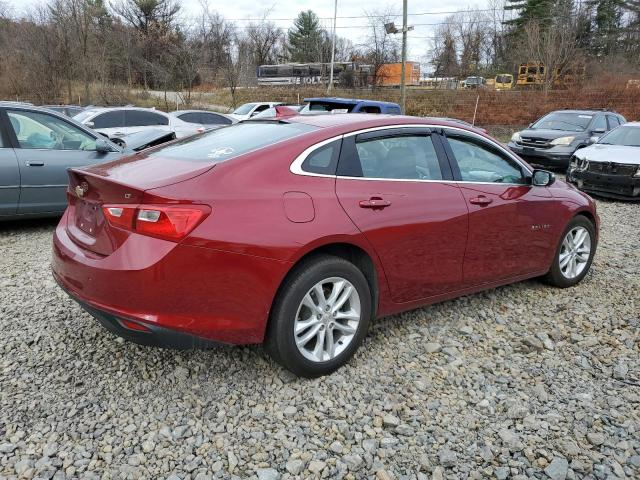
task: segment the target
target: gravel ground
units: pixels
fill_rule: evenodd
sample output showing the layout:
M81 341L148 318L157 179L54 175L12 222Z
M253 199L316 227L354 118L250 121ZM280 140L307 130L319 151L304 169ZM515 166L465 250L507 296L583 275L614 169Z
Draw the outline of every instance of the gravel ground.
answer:
M209 351L177 352L137 346L112 337L56 287L48 269L53 221L0 224L0 478L158 478L185 479L228 478L375 478L380 479L505 478L640 478L640 360L638 338L640 307L640 205L599 201L603 235L591 274L576 288L559 291L532 280L377 321L360 350L347 367L330 376L315 380L298 380L268 360L261 347L229 348Z

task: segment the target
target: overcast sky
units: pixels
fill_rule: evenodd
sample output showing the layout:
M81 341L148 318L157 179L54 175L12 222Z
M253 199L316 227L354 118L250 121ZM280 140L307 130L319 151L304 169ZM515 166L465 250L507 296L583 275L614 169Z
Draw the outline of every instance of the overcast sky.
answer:
M292 25L293 19L300 11L310 9L318 14L325 28L331 30L334 0L242 0L220 1L209 0L210 9L217 11L226 18L235 20L238 26L247 25L247 19L262 18L265 14L279 26L286 30ZM433 36L434 25L425 25L443 21L448 14L431 14L439 12L448 12L486 7L487 0L472 1L468 0L450 0L444 3L409 0L409 25L415 25L415 30L409 33L408 48L408 59L424 62L429 43L429 37ZM365 11L384 10L388 7L394 9L399 16L395 20L397 25L402 25L402 0L386 0L338 0L338 17L363 17ZM337 18L337 35L351 39L357 46L365 41L367 18ZM181 0L181 16L187 19L195 17L202 11L201 0ZM13 6L15 13L20 14L38 4L47 2L43 0L3 0Z

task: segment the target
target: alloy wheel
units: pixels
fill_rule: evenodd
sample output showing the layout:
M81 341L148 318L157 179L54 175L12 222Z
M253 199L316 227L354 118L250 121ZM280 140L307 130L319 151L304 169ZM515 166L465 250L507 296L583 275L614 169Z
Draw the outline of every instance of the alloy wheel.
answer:
M294 325L295 342L300 353L309 360L315 362L324 362L334 359L344 351L355 337L361 317L361 309L360 298L356 289L348 280L340 277L330 277L315 284L304 296L298 308Z
M579 276L583 272L587 265L591 254L591 236L588 230L582 226L576 226L566 234L561 247L559 255L559 264L560 270L563 276L568 279L573 279Z

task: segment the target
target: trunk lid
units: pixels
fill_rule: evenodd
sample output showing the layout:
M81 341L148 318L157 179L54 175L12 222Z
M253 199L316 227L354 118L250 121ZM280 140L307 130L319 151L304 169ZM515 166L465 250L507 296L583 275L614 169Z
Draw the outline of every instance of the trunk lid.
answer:
M117 249L131 235L129 231L110 225L103 212L102 208L105 204L130 205L142 204L145 191L184 181L199 175L211 169L215 165L176 160L160 161L156 158L152 160L133 156L125 159L80 169L69 169L68 209L66 229L71 239L81 247L99 256L107 256Z

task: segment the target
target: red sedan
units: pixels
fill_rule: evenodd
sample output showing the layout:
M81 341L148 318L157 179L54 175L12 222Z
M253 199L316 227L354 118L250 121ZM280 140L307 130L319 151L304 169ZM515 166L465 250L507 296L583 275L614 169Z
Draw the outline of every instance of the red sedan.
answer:
M575 285L587 274L596 249L599 221L592 199L545 171L535 170L484 133L458 123L418 118L349 114L248 121L156 148L127 158L70 172L69 206L54 234L53 274L61 286L109 330L139 343L188 348L213 343L247 344L264 342L273 358L302 377L327 374L345 363L359 346L372 319L532 277L542 277L559 288Z

